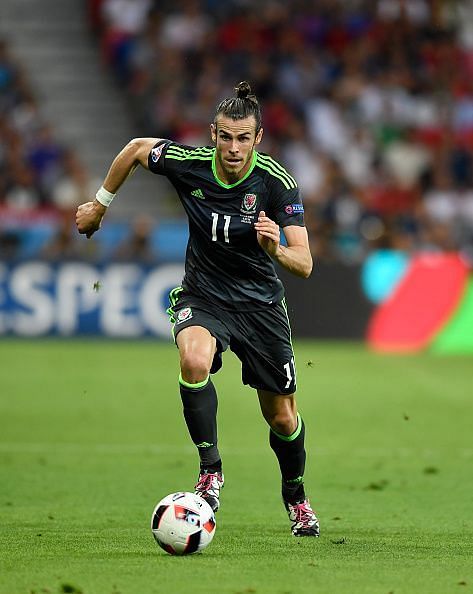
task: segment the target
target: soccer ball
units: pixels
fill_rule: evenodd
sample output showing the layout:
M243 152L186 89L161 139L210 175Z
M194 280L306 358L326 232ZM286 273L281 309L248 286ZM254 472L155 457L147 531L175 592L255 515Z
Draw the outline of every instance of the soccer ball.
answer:
M204 550L211 542L215 533L216 523L214 513L208 503L200 497L190 492L178 492L167 495L156 506L151 517L151 530L158 545L171 555L187 555Z

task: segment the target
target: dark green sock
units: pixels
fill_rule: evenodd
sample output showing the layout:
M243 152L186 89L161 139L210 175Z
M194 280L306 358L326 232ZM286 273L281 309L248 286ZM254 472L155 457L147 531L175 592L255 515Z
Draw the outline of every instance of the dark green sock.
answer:
M180 392L185 420L192 440L198 449L201 469L213 472L221 471L221 464L220 455L217 446L217 412L218 402L215 388L209 376L206 381L195 384L190 384L184 381L180 375L179 380Z
M305 426L303 421L298 414L298 425L295 431L292 435L286 436L279 434L270 428L270 445L277 457L282 475L282 495L285 502L294 503L304 500L305 496L303 478L305 468L306 454L304 443L305 433Z

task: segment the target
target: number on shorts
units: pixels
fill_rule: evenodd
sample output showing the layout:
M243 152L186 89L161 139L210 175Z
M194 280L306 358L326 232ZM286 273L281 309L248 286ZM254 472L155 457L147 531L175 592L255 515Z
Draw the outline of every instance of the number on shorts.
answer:
M295 369L294 357L292 357L290 361L284 365L284 369L285 369L288 380L285 386L285 389L288 389L296 374ZM292 368L292 374L291 371L291 366Z

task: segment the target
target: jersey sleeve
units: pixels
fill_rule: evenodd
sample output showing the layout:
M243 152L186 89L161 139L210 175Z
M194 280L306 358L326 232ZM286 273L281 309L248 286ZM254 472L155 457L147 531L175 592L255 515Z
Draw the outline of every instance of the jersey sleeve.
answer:
M186 166L186 162L182 159L176 157L177 152L192 150L192 147L186 146L167 139L160 139L151 150L148 156L148 167L151 172L169 177L175 177L185 172Z
M301 227L305 226L304 217L304 208L300 191L298 187L289 189L285 189L276 195L271 205L271 211L270 216L280 227L284 227L292 225L301 226Z

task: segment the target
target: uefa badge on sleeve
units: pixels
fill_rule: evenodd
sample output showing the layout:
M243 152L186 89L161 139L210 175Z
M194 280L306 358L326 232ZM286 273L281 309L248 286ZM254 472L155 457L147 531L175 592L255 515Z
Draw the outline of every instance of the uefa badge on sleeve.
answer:
M284 208L285 213L289 215L298 214L303 214L304 212L304 208L302 204L296 203L297 204L286 205Z
M162 152L164 145L162 144L156 147L151 150L151 159L153 163L157 163L162 153Z

